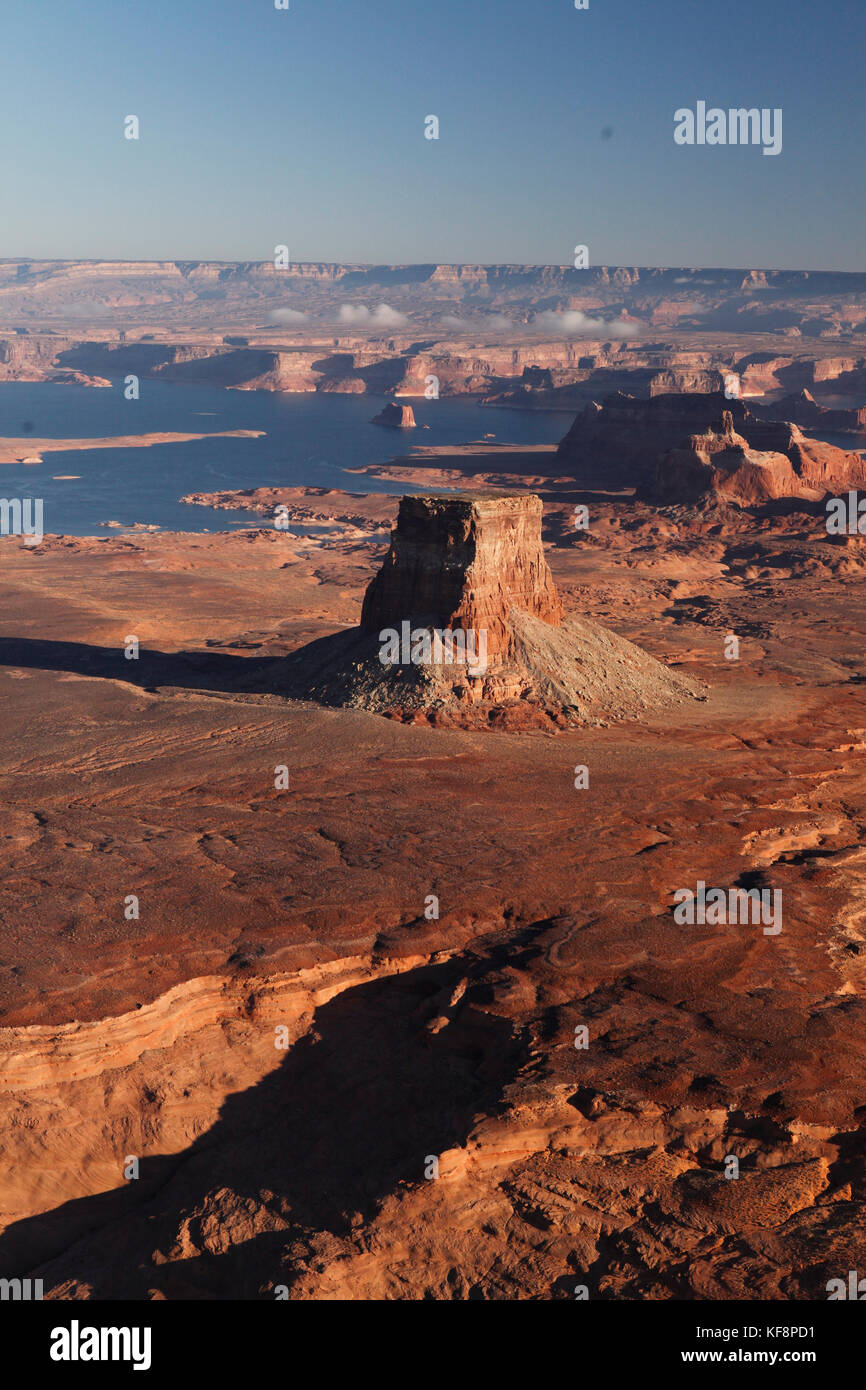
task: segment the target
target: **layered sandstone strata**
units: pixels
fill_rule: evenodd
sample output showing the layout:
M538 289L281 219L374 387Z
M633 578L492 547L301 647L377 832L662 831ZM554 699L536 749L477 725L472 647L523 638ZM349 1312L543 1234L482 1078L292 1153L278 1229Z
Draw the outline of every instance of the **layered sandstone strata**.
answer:
M801 486L788 457L782 452L752 450L746 439L734 430L731 412L725 412L718 429L690 437L683 446L660 457L652 486L647 490L654 500L672 503L695 503L708 495L745 504L760 503L773 498L799 495Z
M349 706L411 721L466 727L544 728L642 717L649 711L703 696L703 689L608 630L585 619L565 616L542 546L542 504L539 496L491 491L403 497L387 558L365 593L360 627L308 645L287 661L288 692L332 706Z
M758 419L740 399L727 399L722 392L663 394L644 401L619 394L585 407L559 446L558 457L580 479L613 489L632 487L651 500L693 502L696 495L714 491L719 480L706 466L706 457L732 448L741 450L741 455L729 454L723 472L729 476L745 468L743 489L735 482L721 490L732 500L748 502L776 496L817 497L829 491L866 485L866 470L861 456L806 437L797 425L782 419ZM676 478L691 475L683 495L676 495ZM686 469L686 455L691 455L692 468ZM696 490L693 484L700 476L704 481Z
M369 586L364 601L361 626L368 631L399 627L406 619L417 625L464 631L487 631L487 658L505 658L513 646L509 613L514 608L558 626L562 620L562 609L544 552L541 537L542 502L536 495L477 492L445 496L403 497L385 565Z

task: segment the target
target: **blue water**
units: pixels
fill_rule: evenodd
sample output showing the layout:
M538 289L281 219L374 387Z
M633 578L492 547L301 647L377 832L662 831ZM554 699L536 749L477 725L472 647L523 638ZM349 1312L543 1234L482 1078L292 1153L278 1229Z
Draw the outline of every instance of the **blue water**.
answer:
M819 430L807 436L835 446L847 452L860 451L866 448L866 433L844 434L838 434Z
M79 536L112 534L99 524L108 521L152 523L173 531L231 530L239 526L263 524L263 517L251 512L225 511L179 503L185 493L284 485L309 485L394 493L410 490L405 484L350 474L344 470L383 462L418 445L454 445L494 434L498 443L545 444L558 442L569 428L570 418L561 414L482 407L467 398L412 402L417 422L430 428L399 433L369 423L386 402L383 398L325 394L294 395L144 381L139 401L125 401L121 381L108 388L26 383L0 383L0 437L91 438L159 432L212 433L219 430L254 429L266 431L262 439L217 438L139 448L46 453L40 465L0 465L0 496L44 499L44 532ZM54 481L55 475L79 475L75 481Z

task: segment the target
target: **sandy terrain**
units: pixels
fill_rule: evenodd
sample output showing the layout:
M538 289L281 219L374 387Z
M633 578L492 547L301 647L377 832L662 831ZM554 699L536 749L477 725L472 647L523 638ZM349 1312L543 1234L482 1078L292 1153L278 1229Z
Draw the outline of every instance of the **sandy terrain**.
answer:
M40 463L44 454L50 452L68 452L115 448L141 448L170 443L180 443L212 437L228 437L247 438L262 437L263 431L236 430L232 431L213 431L208 434L192 433L154 433L112 437L60 439L0 437L0 464L19 463Z
M284 698L282 655L356 621L396 500L286 489L297 518L335 523L323 540L273 531L46 540L37 550L1 541L4 857L0 983L4 1184L0 1268L42 1275L52 1296L268 1297L283 1283L295 1298L570 1298L581 1283L596 1297L821 1298L827 1278L863 1266L866 1159L863 1130L866 762L865 557L862 539L830 539L810 508L731 517L620 501L544 478L551 454L525 454L523 484L543 493L548 560L565 607L610 628L709 688L709 700L636 722L550 734L436 729ZM698 882L782 889L785 926L775 937L752 925L678 925L672 894ZM522 478L514 454L418 451L399 465L413 480ZM590 506L589 532L575 532L571 512ZM138 662L123 657L131 634L142 643ZM739 636L739 660L725 659L727 635ZM123 1179L128 1156L140 1158L140 1178ZM729 1154L742 1164L738 1181L724 1178ZM575 789L575 767L589 769L589 789ZM129 894L140 900L137 920L123 915ZM279 766L290 770L289 790L274 787Z

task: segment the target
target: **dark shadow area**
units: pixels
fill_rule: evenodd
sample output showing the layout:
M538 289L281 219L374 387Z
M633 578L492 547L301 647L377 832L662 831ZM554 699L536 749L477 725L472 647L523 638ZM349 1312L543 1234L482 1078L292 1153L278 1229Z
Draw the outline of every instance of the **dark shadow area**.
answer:
M380 644L378 634L351 627L312 641L285 656L246 656L216 651L166 653L142 647L138 660L126 660L122 648L40 639L0 638L0 666L71 673L87 677L115 680L150 691L169 688L237 696L262 696L311 701L335 707L345 705L353 687L353 677L367 670L385 672L379 660ZM413 666L408 676L417 674Z
M424 1182L427 1158L464 1143L477 1115L497 1113L503 1088L519 1067L524 1045L507 1021L484 1011L467 991L449 1024L435 1032L426 1025L446 1012L457 982L488 973L491 957L461 957L353 988L316 1010L314 1026L258 1084L225 1100L217 1122L182 1154L152 1158L141 1154L140 1177L121 1189L69 1202L53 1211L13 1224L0 1239L0 1275L44 1277L46 1292L68 1280L81 1281L97 1299L146 1298L155 1290L169 1298L271 1298L273 1284L291 1284L312 1240L331 1248L374 1214L382 1199L404 1184ZM262 1047L271 1046L272 1027L265 1026Z
M285 658L245 656L210 651L167 653L142 647L138 659L126 659L123 648L53 640L0 637L0 665L70 673L89 677L118 680L147 689L169 686L205 691L287 694L284 674Z

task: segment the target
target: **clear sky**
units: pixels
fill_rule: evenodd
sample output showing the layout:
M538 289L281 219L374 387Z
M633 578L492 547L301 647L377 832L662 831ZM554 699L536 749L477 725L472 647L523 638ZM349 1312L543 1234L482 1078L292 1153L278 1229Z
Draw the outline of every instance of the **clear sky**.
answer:
M290 0L290 10L275 10L273 0L0 0L0 188L0 257L261 260L286 243L294 261L571 263L576 243L588 245L591 263L866 270L866 180L864 176L866 0L591 0L588 11L575 11L574 0ZM752 146L680 147L673 142L674 110L701 102L720 107L783 108L783 149L775 158ZM424 139L424 120L433 113L441 122L438 142ZM140 119L140 141L124 139L124 117Z

